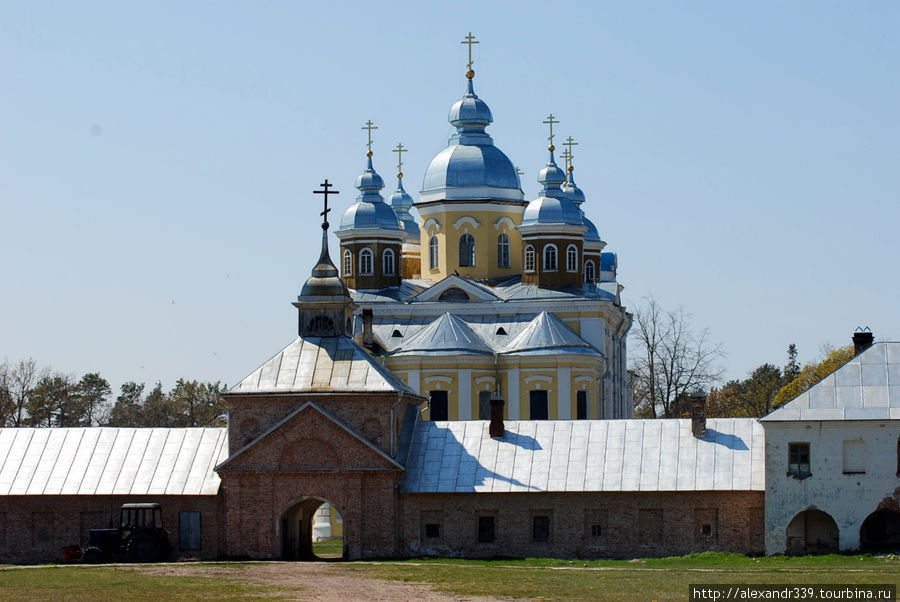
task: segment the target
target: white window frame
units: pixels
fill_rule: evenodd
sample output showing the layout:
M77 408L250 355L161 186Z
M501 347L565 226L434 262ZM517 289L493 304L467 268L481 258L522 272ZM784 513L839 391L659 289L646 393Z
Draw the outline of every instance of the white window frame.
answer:
M459 239L459 267L475 267L476 263L476 251L475 237L469 233L463 233ZM468 252L468 245L465 254L470 263L464 264L463 261L463 242L465 238L468 244L468 239L471 239L471 252Z
M498 237L498 267L503 268L510 268L510 247L509 238L506 233L501 233Z
M595 264L593 260L586 260L584 266L584 278L585 282L594 282L596 279L596 271Z
M374 275L374 252L368 247L362 249L359 254L359 275Z
M571 244L567 246L566 253L566 272L578 272L578 250L576 245Z
M396 272L395 271L395 255L393 249L385 249L383 253L383 274L386 276L394 276Z
M550 243L545 245L542 252L543 258L543 271L558 271L558 249L555 244Z
M343 256L343 276L352 276L352 254L349 249L345 249Z
M526 246L524 253L524 272L535 272L535 247L530 244Z
M438 240L436 236L432 235L429 242L429 268L433 270L438 269L439 265L439 261Z

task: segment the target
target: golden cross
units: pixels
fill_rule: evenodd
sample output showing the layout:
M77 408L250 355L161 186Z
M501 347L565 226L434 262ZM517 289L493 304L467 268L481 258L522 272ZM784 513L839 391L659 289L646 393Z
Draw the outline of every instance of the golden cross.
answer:
M398 162L397 166L398 170L398 177L401 178L403 177L402 170L402 153L409 151L404 147L402 143L398 143L397 147L391 151L398 154Z
M516 168L515 168L518 175L524 175L524 173L517 165Z
M571 163L572 155L570 151L566 150L562 152L560 156L565 160L566 169L568 170L569 167Z
M550 143L551 150L553 150L553 140L554 136L553 131L553 125L559 123L559 121L554 119L554 115L550 114L547 120L543 121L544 124L549 124L550 130L550 134L548 139Z
M472 46L475 44L479 44L480 42L475 40L475 38L470 31L466 37L465 35L465 40L460 42L462 44L468 45L468 60L467 69L471 71L473 63L472 56Z
M331 211L328 207L327 203L327 199L329 194L339 194L339 191L331 191L328 189L334 185L329 183L327 179L319 186L323 186L323 190L314 190L313 193L316 194L323 194L324 198L324 210L319 214L323 216L323 228L327 228L328 224L327 219L327 213Z
M372 131L378 129L377 126L374 126L372 121L368 120L365 125L360 129L367 130L368 138L367 146L368 148L368 152L371 153L372 151L371 149L373 141L372 138Z
M574 158L572 147L578 145L570 135L566 141L563 145L568 147L568 161L570 166ZM567 167L568 169L568 164Z

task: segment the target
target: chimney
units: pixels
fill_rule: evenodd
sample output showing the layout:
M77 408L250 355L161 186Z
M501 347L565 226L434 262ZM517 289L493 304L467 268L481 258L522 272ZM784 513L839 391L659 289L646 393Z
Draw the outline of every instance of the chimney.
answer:
M503 415L505 403L503 396L497 390L491 397L489 401L491 413L490 413L489 436L492 438L500 438L504 436L505 430L503 419Z
M854 349L854 356L858 355L873 345L874 336L869 327L862 328L857 328L852 337Z
M706 405L707 395L701 389L690 394L691 412L691 422L692 434L696 437L702 437L706 431Z
M371 308L363 308L362 313L363 326L362 335L362 345L371 350L374 344L374 337L372 328L373 326L373 312Z

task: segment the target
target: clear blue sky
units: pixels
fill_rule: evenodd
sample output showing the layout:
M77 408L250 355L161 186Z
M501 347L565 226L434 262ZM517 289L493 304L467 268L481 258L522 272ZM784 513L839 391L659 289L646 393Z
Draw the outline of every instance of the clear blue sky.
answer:
M42 365L78 375L97 370L117 387L128 379L172 386L178 377L235 383L296 336L295 298L317 257L319 200L310 193L326 177L338 185L338 213L355 200L354 179L364 166L365 120L376 121L375 166L393 190L396 143L407 146L406 189L417 196L425 167L451 134L446 111L464 93L465 49L459 42L470 29L482 43L475 49L476 91L491 106L495 121L489 129L498 145L522 170L527 199L537 195L536 171L546 162L544 117L551 112L559 119L558 134L576 137L576 177L588 200L584 208L618 258L625 302L632 309L651 292L667 309L682 306L724 346L728 377L744 377L761 362L784 363L787 344L797 343L802 361L814 360L823 344L846 345L856 325L869 325L879 339L900 339L898 260L900 256L900 3L894 2L409 2L5 2L0 5L0 291L0 360L33 357Z

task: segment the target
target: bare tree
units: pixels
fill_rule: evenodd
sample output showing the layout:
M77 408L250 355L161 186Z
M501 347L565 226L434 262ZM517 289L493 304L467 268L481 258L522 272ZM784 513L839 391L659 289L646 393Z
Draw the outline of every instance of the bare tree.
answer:
M46 370L39 370L34 359L30 358L26 360L21 360L13 366L9 367L6 378L6 394L11 404L11 413L7 420L7 425L16 427L25 426L27 417L27 405L30 394L41 379L48 375Z
M689 406L688 395L695 390L708 388L719 381L724 370L716 362L725 357L720 344L710 343L708 327L695 333L690 326L690 316L681 307L674 311L665 311L652 296L644 299L645 303L634 315L637 328L632 331L636 343L630 363L635 374L634 389L635 414L639 416L672 418L681 416Z

